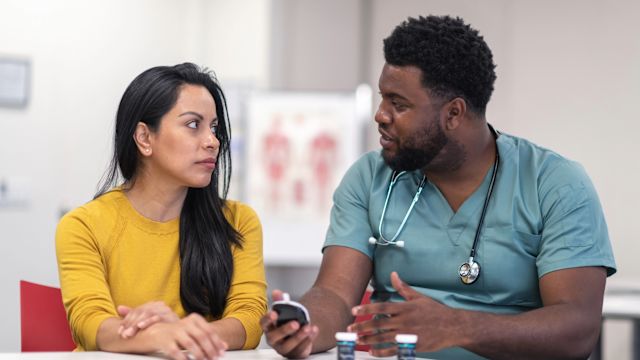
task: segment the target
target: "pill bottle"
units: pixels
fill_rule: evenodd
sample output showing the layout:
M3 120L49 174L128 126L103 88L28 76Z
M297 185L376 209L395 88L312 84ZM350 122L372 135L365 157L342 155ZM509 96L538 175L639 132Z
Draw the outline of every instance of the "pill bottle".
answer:
M415 360L415 351L417 340L417 335L411 334L398 334L395 338L397 346L397 360Z
M355 345L356 347L357 334L352 332L338 332L335 334L337 349L337 360L355 360Z

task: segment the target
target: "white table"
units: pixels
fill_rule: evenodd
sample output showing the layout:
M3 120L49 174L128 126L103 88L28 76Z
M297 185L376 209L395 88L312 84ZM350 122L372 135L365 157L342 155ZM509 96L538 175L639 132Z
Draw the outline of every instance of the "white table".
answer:
M0 360L113 360L150 360L158 357L139 355L121 354L105 352L29 352L27 353L0 353ZM271 349L263 349L259 350L235 351L227 351L223 359L254 360L282 360L283 358ZM328 352L313 355L308 359L313 360L332 360L336 359L335 349ZM356 352L356 359L395 359L395 357L378 358L370 356L367 352Z

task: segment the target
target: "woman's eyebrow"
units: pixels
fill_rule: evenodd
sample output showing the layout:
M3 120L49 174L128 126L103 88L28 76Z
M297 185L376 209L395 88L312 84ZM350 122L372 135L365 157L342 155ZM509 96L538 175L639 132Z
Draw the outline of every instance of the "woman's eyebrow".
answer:
M202 120L204 119L202 115L198 113L192 111L188 111L179 115L179 117L181 117L185 115L193 115L197 117Z

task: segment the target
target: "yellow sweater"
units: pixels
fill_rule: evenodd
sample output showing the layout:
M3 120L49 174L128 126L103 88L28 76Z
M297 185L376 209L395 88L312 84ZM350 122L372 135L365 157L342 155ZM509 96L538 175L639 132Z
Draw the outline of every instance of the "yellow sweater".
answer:
M78 350L95 350L97 331L102 321L110 317L118 317L116 305L124 305L134 307L150 301L163 301L182 318L186 315L180 300L179 219L163 222L155 222L144 217L134 209L122 191L114 190L70 212L61 219L56 232L56 248L63 301ZM226 201L225 215L230 223L243 237L243 248L232 247L234 269L231 287L227 296L227 303L222 318L232 317L240 320L246 332L245 348L255 348L258 344L262 333L258 320L267 311L266 286L262 250L262 230L257 215L249 206L233 201Z

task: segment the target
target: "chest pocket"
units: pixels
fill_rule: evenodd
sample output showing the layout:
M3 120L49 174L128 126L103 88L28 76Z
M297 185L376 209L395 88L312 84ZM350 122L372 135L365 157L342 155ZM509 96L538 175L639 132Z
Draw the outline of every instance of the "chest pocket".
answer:
M539 246L542 236L515 230L511 225L497 228L486 228L482 237L477 258L482 267L482 286L487 295L491 298L493 303L499 305L511 305L529 307L536 307L541 306L536 262Z

